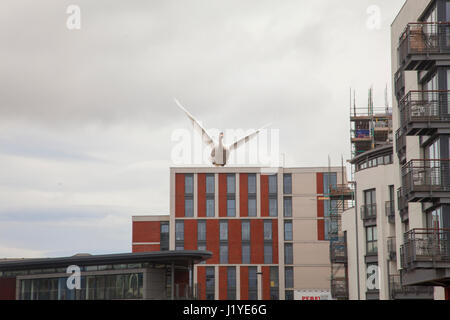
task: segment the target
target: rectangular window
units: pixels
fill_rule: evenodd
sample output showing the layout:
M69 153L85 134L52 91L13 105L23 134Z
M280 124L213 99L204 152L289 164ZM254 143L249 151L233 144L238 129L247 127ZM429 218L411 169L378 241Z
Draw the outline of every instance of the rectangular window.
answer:
M293 272L293 267L285 267L285 288L292 288L294 287Z
M279 282L278 267L270 267L270 300L279 300Z
M250 221L242 221L241 229L242 233L242 241L250 241Z
M267 240L271 241L272 239L272 221L270 220L265 220L264 223L264 238L265 242Z
M193 175L191 174L186 174L185 177L185 194L188 195L193 195Z
M206 244L204 243L198 243L197 249L200 251L206 251ZM206 260L205 260L201 262L199 263L201 264L206 264Z
M232 194L234 195L236 191L236 185L235 174L227 174L227 194Z
M248 299L251 300L257 300L257 291L258 287L257 282L257 267L248 267L248 288L249 292L248 293Z
M227 267L227 300L236 300L236 268L234 267Z
M278 216L277 198L275 197L273 198L269 198L269 216L274 217Z
M248 174L248 194L256 194L256 174Z
M210 194L214 195L215 193L215 178L214 174L207 174L206 177L206 194Z
M283 177L283 190L284 194L292 194L292 175L290 174L284 174Z
M257 205L256 198L250 198L249 196L248 203L248 216L251 217L256 217L257 215Z
M214 300L215 298L215 267L206 267L206 300Z
M292 241L293 239L293 228L292 221L290 220L288 220L284 222L284 240L287 241Z
M169 223L167 222L161 222L160 227L160 250L163 251L169 250Z
M375 226L371 226L373 227L366 227L366 250L367 254L375 254L378 252L377 247L377 227Z
M214 198L207 198L206 201L206 216L209 217L214 217L215 215L215 202Z
M292 217L292 197L284 197L284 203L283 207L284 217Z
M223 264L227 264L228 262L228 244L220 244L220 263Z
M376 192L375 188L370 190L365 190L364 193L364 210L363 215L364 213L364 218L369 218L376 217Z
M185 201L185 216L188 217L192 217L194 216L193 200L192 198L187 198L186 196Z
M250 244L248 243L243 243L242 246L242 263L245 264L250 264Z
M175 231L176 233L176 241L184 241L184 221L180 220L178 220L175 225L176 229Z
M285 264L293 264L293 247L292 243L285 243L284 248L285 260Z
M272 264L273 262L273 256L272 247L272 243L264 243L264 263L267 264Z
M197 225L198 223L198 232L197 230L198 237L198 241L206 241L206 221L204 220L198 220Z
M228 221L220 221L220 241L228 241Z
M268 179L269 185L269 194L277 194L277 176L276 174L274 175L269 175Z
M294 295L292 290L286 290L285 293L285 300L294 300Z
M236 215L236 207L235 200L234 198L232 199L227 199L227 216L230 217L235 217Z

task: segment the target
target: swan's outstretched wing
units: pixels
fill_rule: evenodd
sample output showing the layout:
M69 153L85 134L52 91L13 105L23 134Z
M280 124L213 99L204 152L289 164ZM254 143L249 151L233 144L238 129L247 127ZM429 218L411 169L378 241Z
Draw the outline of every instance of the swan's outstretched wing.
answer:
M246 136L241 138L237 140L228 147L228 151L229 149L231 151L236 149L242 145L248 142L253 138L262 130L271 125L272 124L268 124L264 126L257 130L255 130Z
M204 142L212 147L213 147L215 143L211 136L210 136L206 130L199 122L199 121L186 110L177 99L173 98L175 102L181 110L186 114L191 121L194 128L196 130L200 133Z

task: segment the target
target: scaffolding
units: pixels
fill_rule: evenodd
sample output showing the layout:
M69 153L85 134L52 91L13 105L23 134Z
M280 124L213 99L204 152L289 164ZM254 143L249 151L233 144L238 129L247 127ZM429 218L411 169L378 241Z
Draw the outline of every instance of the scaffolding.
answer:
M341 175L341 184L329 184L327 192L324 196L328 201L329 207L327 219L329 219L329 228L328 232L330 244L330 259L331 267L330 286L333 299L340 300L348 300L349 296L348 283L347 242L346 237L342 229L342 215L344 211L354 206L354 190L352 182L346 182L344 166L342 158ZM331 165L329 160L328 170L330 174Z

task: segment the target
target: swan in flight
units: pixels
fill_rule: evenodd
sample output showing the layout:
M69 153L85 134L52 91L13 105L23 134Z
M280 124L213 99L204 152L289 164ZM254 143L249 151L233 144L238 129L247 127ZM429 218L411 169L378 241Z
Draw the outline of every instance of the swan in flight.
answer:
M262 130L271 125L268 124L257 130L255 130L249 134L237 140L229 145L224 145L223 142L224 133L222 132L219 133L218 142L217 144L212 137L208 133L204 127L199 123L200 122L186 110L177 99L173 99L178 106L187 116L190 120L195 130L197 130L201 135L204 143L211 147L211 161L213 165L218 166L225 166L229 157L230 152L234 150L248 142L258 134Z

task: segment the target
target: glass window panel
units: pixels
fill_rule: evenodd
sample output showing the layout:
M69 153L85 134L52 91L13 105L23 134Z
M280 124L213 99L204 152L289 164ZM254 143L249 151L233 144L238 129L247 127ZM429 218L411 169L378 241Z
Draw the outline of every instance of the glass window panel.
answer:
M251 198L249 199L248 200L248 215L251 217L256 217L257 215L257 205L256 200L255 198Z
M245 264L250 264L250 244L242 244L242 263Z
M285 194L292 194L292 175L290 174L284 174L283 187L284 190L283 190Z
M236 199L228 199L227 202L227 216L230 217L234 217L236 215L235 200Z
M193 199L187 198L185 200L185 216L188 217L193 217Z
M193 194L193 175L187 174L185 176L185 194Z
M198 241L206 241L206 221L201 220L201 222L199 219L198 224Z
M285 218L286 217L292 217L292 198L290 197L285 197L284 200L284 204L283 209Z
M285 241L292 241L293 239L293 232L292 221L285 221L284 224L284 233Z
M272 240L272 221L268 220L264 221L264 240Z
M265 243L267 244L264 244L264 263L267 264L272 264L273 260L272 253L272 246L271 242L270 244Z
M206 193L209 194L214 194L215 192L215 178L213 174L211 175L207 174L209 175L206 175Z
M227 194L235 194L236 183L235 182L235 174L227 174Z
M206 216L209 217L214 217L215 215L215 203L214 199L206 199Z
M248 194L256 194L256 174L248 174Z
M175 229L176 235L176 240L183 241L184 241L184 222L182 221L176 221L176 231Z
M276 194L277 192L277 175L269 175L268 179L269 185L269 194Z
M293 264L293 247L291 243L286 243L285 246L285 264Z
M223 241L227 241L228 239L228 222L226 221L220 221L220 240Z
M223 264L227 264L228 262L228 245L224 244L221 244L220 247L220 263Z
M294 287L293 274L293 267L285 267L285 287L288 288L292 288Z
M276 198L269 198L269 216L274 217L278 215L277 200Z
M245 241L250 241L250 222L248 221L242 221L241 232L242 230L242 240Z

